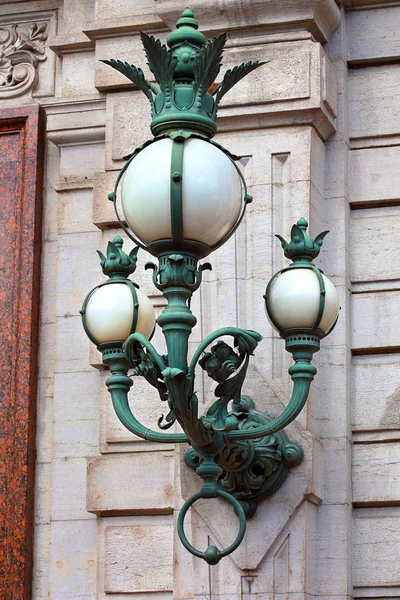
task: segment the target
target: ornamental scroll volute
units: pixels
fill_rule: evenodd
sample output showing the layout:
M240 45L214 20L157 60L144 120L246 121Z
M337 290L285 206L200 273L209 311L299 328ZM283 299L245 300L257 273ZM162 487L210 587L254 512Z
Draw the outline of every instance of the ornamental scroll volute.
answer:
M27 24L0 25L0 99L16 97L35 89L38 81L38 75L37 68L39 63L46 60L45 49L45 42L47 38L47 23L31 23Z

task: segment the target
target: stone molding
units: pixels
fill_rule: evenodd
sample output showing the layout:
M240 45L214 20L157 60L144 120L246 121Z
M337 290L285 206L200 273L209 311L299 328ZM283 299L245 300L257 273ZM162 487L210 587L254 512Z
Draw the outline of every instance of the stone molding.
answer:
M226 30L260 28L271 31L306 30L312 33L317 41L326 42L338 26L340 21L340 10L334 0L297 0L285 2L284 10L281 0L270 0L266 2L262 0L250 0L246 2L239 0L225 0L219 12L214 0L191 0L190 6L201 25L202 30L208 34ZM157 13L169 28L174 29L176 19L181 9L181 4L175 0L164 0L157 9Z
M47 38L47 23L40 23L32 22L28 24L0 25L0 99L16 97L36 87L38 80L37 68L39 63L46 60L45 49L45 42Z
M282 35L290 38L294 32L307 32L317 41L325 44L340 23L340 9L334 0L291 0L283 11L280 0L254 0L244 3L239 0L226 0L216 19L216 8L214 0L192 0L191 7L201 25L202 30L208 37L223 31L248 31L252 35L254 31ZM82 32L74 35L59 35L50 39L50 47L59 56L69 52L91 47L96 40L136 34L140 31L160 32L175 28L175 23L182 9L182 4L172 0L164 0L161 6L157 4L156 10L150 8L132 9L129 14L118 14L117 6L113 18L102 18L82 24Z
M398 0L342 0L338 2L342 4L346 10L361 9L365 8L366 9L385 8L389 6L398 4Z

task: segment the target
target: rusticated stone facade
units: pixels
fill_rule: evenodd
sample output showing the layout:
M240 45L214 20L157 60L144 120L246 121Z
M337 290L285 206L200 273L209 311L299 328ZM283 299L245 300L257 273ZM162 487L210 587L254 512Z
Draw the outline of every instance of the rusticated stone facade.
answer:
M339 322L315 359L319 370L306 409L288 429L289 437L304 447L305 458L271 499L262 504L250 522L243 546L214 568L190 556L178 541L173 523L182 501L199 488L199 480L182 462L184 450L145 442L129 434L115 417L104 383L108 373L82 330L79 313L83 298L102 278L95 249L103 249L120 229L107 196L127 153L150 137L148 102L129 81L99 61L110 57L145 66L139 34L141 30L165 39L185 5L173 0L20 0L0 3L0 108L39 103L47 115L43 225L33 584L33 600L331 600L400 599L400 298L398 249L400 242L399 192L400 126L400 4L384 0L194 0L189 4L207 37L228 31L225 68L254 59L269 61L224 97L219 113L217 141L242 157L242 167L254 201L236 235L210 258L213 267L191 305L199 320L192 337L192 348L212 330L229 325L258 330L264 337L255 355L245 389L261 409L275 416L288 401L291 389L287 371L291 359L265 317L262 297L269 277L285 263L275 233L288 235L292 223L304 215L313 234L330 228L318 263L336 285L342 302ZM213 501L196 505L186 526L196 546L205 548L209 540L222 547L234 538L237 524L227 508ZM160 403L144 381L136 380L131 395L132 405L144 424L154 427L161 412ZM29 37L28 84L13 95L25 74L7 62L4 49L12 56L6 36L15 31ZM160 312L165 302L142 267L148 258L141 251L135 278ZM199 396L205 408L213 396L210 381L199 379ZM163 347L157 331L154 344Z

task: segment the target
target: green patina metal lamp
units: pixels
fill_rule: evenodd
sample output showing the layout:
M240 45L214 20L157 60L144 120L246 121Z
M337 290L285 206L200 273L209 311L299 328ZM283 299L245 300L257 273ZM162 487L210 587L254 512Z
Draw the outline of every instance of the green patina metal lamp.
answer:
M199 266L198 261L225 243L238 227L251 200L235 156L211 139L216 131L216 116L219 101L239 80L264 63L248 62L227 71L219 84L213 84L220 71L225 34L207 41L188 8L177 21L177 28L167 36L168 49L152 36L140 34L154 82L147 81L141 69L122 61L103 61L128 77L149 98L152 114L151 129L154 137L128 155L109 198L116 206L117 190L121 180L124 221L117 215L122 228L137 246L127 255L122 248L122 240L118 235L108 245L106 256L99 252L103 272L110 278L88 294L81 311L85 331L101 352L112 374L106 381L116 414L128 430L146 440L164 443L187 443L191 446L186 455L186 462L203 480L202 489L183 504L178 519L178 533L183 544L192 554L214 564L237 548L245 535L246 519L255 513L258 502L270 496L282 485L290 469L301 462L304 454L298 444L290 443L283 430L304 407L316 369L311 363L313 353L319 350L320 341L335 325L339 308L338 296L333 285L312 262L319 253L326 231L313 240L306 232L307 222L302 218L293 226L290 243L280 238L286 256L294 262L271 278L265 294L267 316L284 340L295 361L289 370L293 383L292 396L282 414L274 418L256 410L253 401L241 393L250 358L262 338L257 332L230 327L215 331L202 342L188 363L188 340L197 319L190 309L190 298L201 284L202 270L211 268L207 262ZM191 505L199 499L220 497L231 503L239 519L239 532L232 545L222 551L212 545L202 552L191 545L184 532L184 518ZM145 249L158 259L158 265L147 263L146 268L153 270L153 282L169 302L157 321L166 339L167 356L160 355L150 341L156 322L151 302L129 278L136 268L136 258L139 247ZM136 419L127 401L133 376L143 376L168 406L168 414L158 420L159 431L147 428ZM198 363L217 384L215 391L216 400L203 416L199 416L195 385L195 368ZM184 433L166 432L176 421ZM225 338L233 338L233 347L226 342Z

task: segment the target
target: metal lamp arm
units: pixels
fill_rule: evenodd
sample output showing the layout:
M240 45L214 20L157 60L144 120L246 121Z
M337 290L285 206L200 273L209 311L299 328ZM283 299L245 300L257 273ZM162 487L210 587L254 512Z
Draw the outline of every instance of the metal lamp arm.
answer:
M121 389L115 389L110 389L110 392L114 409L121 423L130 431L142 439L149 441L163 443L183 443L189 441L186 435L181 433L171 434L151 430L140 423L133 414L129 406L127 392Z
M293 391L289 403L280 415L265 425L260 427L244 430L237 430L227 433L229 441L255 439L270 435L274 433L282 430L286 427L296 418L303 408L307 399L311 383L317 371L317 369L307 361L301 359L288 369L293 382Z
M187 442L188 438L184 433L170 434L154 431L141 424L133 414L130 408L128 400L128 393L133 383L131 378L127 374L130 367L130 361L125 357L111 355L106 361L110 368L111 376L106 380L106 384L112 399L114 409L121 423L130 431L142 439L162 443L178 443ZM151 346L150 342L146 340L147 344Z
M127 339L123 345L123 349L127 357L131 359L131 361L134 356L134 352L135 342L139 343L142 347L146 348L148 353L154 361L161 373L166 367L166 366L160 354L156 350L149 340L141 333L132 333Z

